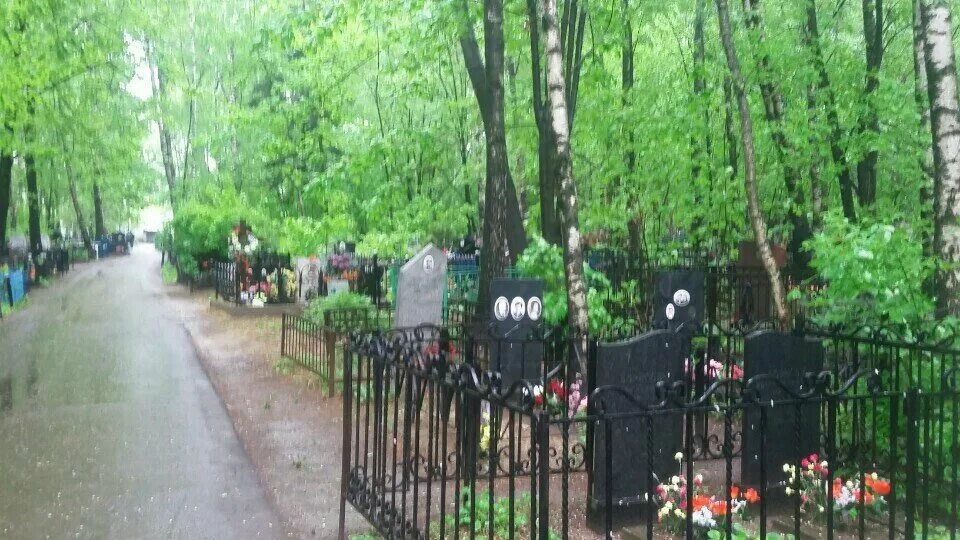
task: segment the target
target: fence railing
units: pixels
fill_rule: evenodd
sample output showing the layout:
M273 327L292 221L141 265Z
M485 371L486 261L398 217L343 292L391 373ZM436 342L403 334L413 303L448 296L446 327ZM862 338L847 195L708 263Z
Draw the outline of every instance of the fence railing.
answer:
M329 310L324 313L324 320L321 324L305 318L284 313L281 320L281 341L280 354L282 358L288 358L321 377L324 381L328 397L339 394L339 387L343 380L341 364L344 346L350 332L357 329L370 330L389 327L393 317L389 311L359 308L360 309L347 309Z
M703 392L694 392L681 366L691 347L676 355L677 335L662 330L626 344L599 344L587 348L593 391L575 392L571 379L581 369L582 341L491 342L456 347L446 340L444 329L432 327L352 337L342 360L344 396L341 532L347 503L355 508L386 538L670 538L784 538L788 535L857 538L957 538L960 492L960 368L942 368L935 391L884 389L882 367L864 366L848 377L789 361L779 373L763 368L763 359L810 354L803 341L790 341L800 352L776 349L777 340L745 343L749 377L713 380ZM503 359L532 365L527 375L506 368ZM699 424L709 425L710 437L698 436Z

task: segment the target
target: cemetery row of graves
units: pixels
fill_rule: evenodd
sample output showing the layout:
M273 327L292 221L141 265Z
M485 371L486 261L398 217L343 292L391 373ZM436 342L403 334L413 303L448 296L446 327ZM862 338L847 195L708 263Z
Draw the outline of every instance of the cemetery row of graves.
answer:
M68 272L74 264L88 260L91 256L80 241L65 239L58 235L51 237L43 235L41 240L39 249L31 252L24 237L14 237L6 248L6 256L0 258L0 318L25 302L30 289ZM132 236L118 233L100 238L96 241L94 257L98 258L116 254L128 254L133 242Z
M617 288L643 292L607 306L619 324L579 337L548 323L545 280L508 275L493 281L487 303L477 309L477 255L427 247L405 263L355 255L350 244L335 245L325 257L293 257L247 247L232 240L231 259L207 265L216 298L253 309L272 303L309 303L303 315L282 314L280 353L320 376L326 394L343 396L342 512L352 505L385 537L592 538L717 538L890 537L955 538L960 530L960 351L953 336L932 329L819 325L816 311L796 303L794 326L786 329L776 323L768 282L746 253L736 265L702 264L692 257L677 263L635 267L606 252L594 252L587 257ZM826 287L830 284L805 282L804 287Z

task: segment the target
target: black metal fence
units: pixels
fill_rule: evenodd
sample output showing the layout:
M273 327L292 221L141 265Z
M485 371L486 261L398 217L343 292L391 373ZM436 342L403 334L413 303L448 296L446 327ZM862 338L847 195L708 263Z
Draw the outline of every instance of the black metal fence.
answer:
M930 363L933 351L916 347L888 355L895 344L845 342L836 348L863 354L874 344L876 354L846 376L827 360L829 345L809 337L771 332L753 335L742 345L745 364L739 378L716 377L699 391L689 362L698 345L675 333L657 330L626 342L584 345L584 341L541 336L529 341L478 340L450 341L445 329L428 327L352 337L343 357L344 415L341 526L347 503L355 508L387 538L670 538L784 538L788 535L858 538L957 538L960 491L960 369L940 361L932 378L899 379L898 384L929 383L928 389L892 388L894 363L882 363L883 358Z
M386 310L358 308L330 310L324 312L322 323L284 313L281 320L281 357L292 359L303 367L317 374L324 380L328 396L339 395L339 386L343 382L342 367L343 346L346 342L349 332L358 330L369 331L380 328L389 328L393 315Z
M265 252L255 254L244 264L233 262L214 262L208 279L212 280L216 298L239 305L252 303L256 298L263 298L264 303L290 303L296 301L296 295L290 293L291 289L297 286L297 277L291 268L289 255Z

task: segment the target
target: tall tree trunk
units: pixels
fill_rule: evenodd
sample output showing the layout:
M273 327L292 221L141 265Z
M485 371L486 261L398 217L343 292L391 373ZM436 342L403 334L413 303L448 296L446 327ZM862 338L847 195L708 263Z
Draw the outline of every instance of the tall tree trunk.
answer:
M486 143L486 180L484 203L483 240L477 310L481 315L486 313L485 306L491 278L501 275L505 268L513 263L527 245L515 187L509 168L505 136L503 78L504 67L503 10L502 0L484 0L484 59L480 55L479 48L469 16L469 7L465 1L461 1L463 23L460 41L465 63L483 120Z
M478 299L479 309L485 309L490 279L501 274L518 254L511 254L507 233L507 210L503 202L507 200L508 162L505 135L503 86L504 54L503 31L503 6L501 0L484 0L485 69L489 99L489 121L485 129L487 178L483 252L481 258L482 286Z
M41 232L40 199L38 188L36 165L34 154L31 152L25 154L26 181L28 196L28 225L29 233L30 251L36 260L42 250Z
M7 252L7 232L8 214L11 198L13 157L12 153L0 152L0 258L6 256Z
M556 174L560 182L564 253L564 265L567 289L568 323L574 335L586 336L588 329L588 316L584 278L582 238L578 218L577 193L573 172L570 144L570 117L567 108L567 88L563 73L563 62L561 44L557 21L557 9L556 0L545 0L544 27L546 46L546 73L551 116L551 128L555 142L554 155Z
M913 57L914 65L915 101L920 120L919 125L921 135L925 137L930 134L930 111L928 103L928 83L926 71L926 57L924 49L924 35L921 11L920 0L913 0ZM919 195L920 203L920 217L923 222L933 224L937 214L934 208L935 201L933 180L934 176L933 151L930 139L926 139L920 161L920 167L924 174ZM935 255L934 248L933 235L923 235L923 253L927 256ZM934 283L928 283L926 288L931 295L936 295Z
M534 115L538 130L538 148L541 226L541 234L550 244L559 245L562 239L561 220L558 209L558 178L554 176L556 164L552 162L555 143L550 123L550 115L544 95L548 90L544 85L545 77L541 64L539 22L541 17L539 0L527 0L528 21L530 29L530 42ZM587 10L576 0L565 0L560 36L562 60L565 64L563 74L565 82L568 122L571 131L574 122L582 61L582 46L585 33Z
M94 182L93 191L94 210L95 218L95 233L97 237L104 237L107 233L104 222L101 195L98 182Z
M856 221L856 211L854 197L854 185L849 164L845 154L840 145L843 136L837 112L836 98L831 85L823 53L821 48L816 4L816 0L808 0L806 13L807 17L805 29L808 35L807 42L811 50L814 66L818 74L818 91L825 103L827 121L829 128L829 143L832 159L839 172L839 185L844 216L851 221Z
M784 100L771 71L769 57L764 53L758 57L758 62L761 80L760 89L764 104L765 118L771 126L771 133L780 163L784 170L784 184L792 202L788 216L792 229L788 247L791 258L791 275L798 280L805 279L811 275L810 265L811 254L803 248L803 244L812 236L812 230L806 212L804 192L801 188L802 178L798 168L790 162L797 150L788 139L784 130ZM758 33L760 42L765 42L760 10L760 0L743 0L747 14L746 21L749 28Z
M701 114L700 123L692 132L690 139L692 159L691 179L694 192L696 206L701 207L701 192L700 179L704 169L709 185L713 183L709 181L711 175L709 155L711 145L709 111L704 95L706 90L705 63L705 44L704 33L706 0L696 0L694 24L693 87L694 108ZM699 241L704 235L698 233L702 223L702 217L698 214L693 221L694 237Z
M879 121L874 95L879 83L878 75L883 57L883 0L862 0L862 5L866 63L866 71L864 93L866 112L860 119L860 132L869 132L874 140L869 144L870 148L857 165L858 185L858 196L861 206L869 206L875 201L877 188L876 167L878 156L875 140L879 133Z
M64 163L68 179L69 189L72 205L74 209L77 221L77 225L85 248L90 256L94 256L94 250L89 231L85 221L80 203L78 199L76 183L72 168L66 158Z
M634 60L634 41L630 11L630 0L622 0L621 9L621 15L623 22L623 35L621 49L621 83L622 107L625 112L630 106L635 77ZM643 218L637 209L635 189L628 189L629 212L627 226L627 235L628 251L631 263L642 264L643 252ZM632 126L629 122L625 122L624 128L626 132L627 146L624 158L627 178L632 178L636 168L635 134ZM618 187L622 186L623 182L619 180Z
M960 215L960 102L958 98L957 77L952 32L951 14L946 0L921 0L921 12L924 29L924 49L931 119L935 182L936 217L934 223L934 246L942 261L953 264L953 268L942 269L938 277L938 292L937 299L938 311L956 315L960 314L960 259L960 225L957 220Z
M727 162L730 172L728 177L733 178L738 176L739 163L738 144L734 130L734 101L731 78L727 75L724 79L724 135L727 158Z
M743 77L733 39L727 0L715 0L717 6L721 40L731 75L734 94L737 102L740 119L742 147L744 160L744 179L749 215L761 259L770 281L776 312L781 324L785 327L790 323L781 276L767 239L766 223L760 205L757 186L756 171L756 161L752 120Z
M538 0L527 0L528 23L530 27L530 44L533 104L535 121L538 129L538 169L541 222L541 234L546 241L553 245L559 245L561 241L561 230L557 208L557 198L556 179L554 175L554 167L551 160L553 143L549 123L549 115L544 102L540 46L539 21L540 17Z
M172 212L176 212L176 194L177 179L176 166L174 161L172 139L170 133L163 119L162 103L165 98L165 81L157 52L153 48L148 39L145 43L148 62L150 66L152 95L156 100L155 112L157 116L156 123L159 135L162 161L169 194Z

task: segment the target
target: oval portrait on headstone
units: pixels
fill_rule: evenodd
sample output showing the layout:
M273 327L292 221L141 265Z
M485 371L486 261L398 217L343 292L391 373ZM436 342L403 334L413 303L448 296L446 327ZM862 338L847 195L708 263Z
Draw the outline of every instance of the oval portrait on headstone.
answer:
M494 304L494 314L497 320L502 321L506 320L510 308L509 303L507 297L501 296L497 298Z
M519 296L514 298L511 302L510 309L511 315L515 321L520 321L524 316L526 312L526 302Z
M428 254L424 257L423 264L423 269L425 274L430 274L434 271L435 267L435 260L433 256Z
M688 305L690 301L690 294L687 290L683 289L678 289L673 296L673 300L677 307L684 307Z
M542 314L542 302L540 298L535 296L530 298L527 302L526 310L529 317L532 321L538 321Z
M674 304L670 303L668 303L665 310L665 314L667 319L669 320L673 320L675 316L675 308Z

